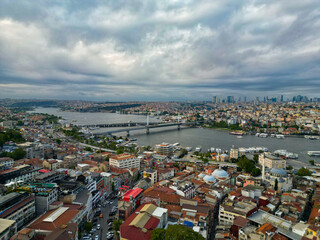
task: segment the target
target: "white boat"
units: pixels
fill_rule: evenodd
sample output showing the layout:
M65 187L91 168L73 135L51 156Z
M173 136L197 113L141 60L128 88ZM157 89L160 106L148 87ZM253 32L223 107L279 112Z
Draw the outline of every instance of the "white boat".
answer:
M288 150L282 149L281 149L274 151L275 154L279 154L280 156L284 156L284 157L292 159L296 159L298 158L298 154L293 153L286 151Z
M281 134L277 134L276 137L278 139L284 139L285 137L285 136Z
M306 153L310 156L320 156L320 151L309 151Z
M242 136L237 136L237 138L241 139L242 138L244 137Z
M201 152L202 148L201 146L197 146L195 149L195 151L200 152Z
M259 137L263 138L267 138L268 136L268 134L266 133L261 133Z
M260 133L256 133L255 136L259 137L260 135Z
M269 136L273 138L277 136L275 134L271 134L271 135Z
M215 148L213 147L211 147L210 150L210 152L215 152Z
M192 149L191 147L186 147L186 149L189 153Z

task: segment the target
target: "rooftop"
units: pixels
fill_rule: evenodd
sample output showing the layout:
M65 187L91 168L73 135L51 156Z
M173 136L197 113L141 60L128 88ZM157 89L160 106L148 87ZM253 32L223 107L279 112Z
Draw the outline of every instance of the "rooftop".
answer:
M110 159L120 161L124 160L129 159L135 158L135 156L133 155L122 153L124 154L120 154L112 156Z

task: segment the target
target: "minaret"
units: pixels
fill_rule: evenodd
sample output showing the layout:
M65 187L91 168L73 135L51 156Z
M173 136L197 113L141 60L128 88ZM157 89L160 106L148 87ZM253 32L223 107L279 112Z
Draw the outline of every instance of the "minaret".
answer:
M265 154L263 153L262 169L262 180L266 179L265 178Z

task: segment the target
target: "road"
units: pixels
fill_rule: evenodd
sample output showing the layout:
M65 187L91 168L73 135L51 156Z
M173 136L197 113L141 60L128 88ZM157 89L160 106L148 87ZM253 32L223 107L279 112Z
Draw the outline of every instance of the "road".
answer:
M111 210L113 206L118 206L118 201L116 197L116 199L112 199L113 203L112 205L110 204L106 204L106 207L101 206L101 213L103 214L103 218L98 217L94 217L98 219L97 224L94 224L94 228L96 229L98 223L101 227L100 230L96 230L92 235L92 239L95 240L95 236L97 235L99 236L99 240L107 240L107 238L106 236L109 231L108 230L109 227L107 222L109 218L115 218L115 216L113 216L109 217L109 213ZM100 201L103 203L105 203L105 199L104 201ZM109 201L111 200L106 200Z

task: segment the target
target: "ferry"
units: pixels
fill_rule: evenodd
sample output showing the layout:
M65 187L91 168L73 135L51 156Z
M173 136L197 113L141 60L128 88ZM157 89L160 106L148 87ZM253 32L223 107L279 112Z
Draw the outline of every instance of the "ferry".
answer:
M319 136L305 135L304 138L312 140L316 140L320 139L320 137Z
M280 149L273 152L276 154L278 154L283 157L291 159L296 159L298 158L298 154L293 153L286 151L288 150L282 149Z
M192 147L186 147L186 149L189 153L192 149Z
M261 133L259 137L263 138L267 138L268 136L268 134L266 133Z
M238 131L232 131L234 132L230 132L228 133L232 135L243 136L244 134L244 132Z
M320 156L320 151L309 151L306 153L310 156Z
M202 148L201 146L197 146L195 149L195 151L200 152L201 152Z
M276 134L276 138L279 139L284 139L286 137L284 135L280 134Z

